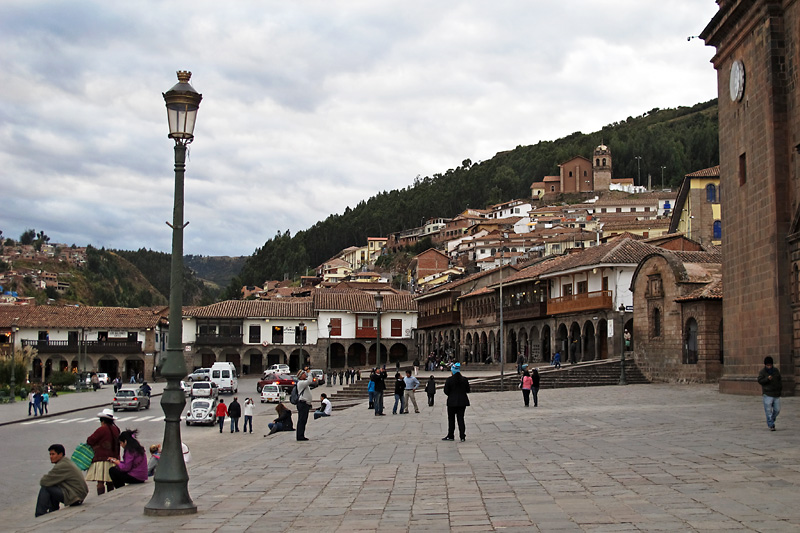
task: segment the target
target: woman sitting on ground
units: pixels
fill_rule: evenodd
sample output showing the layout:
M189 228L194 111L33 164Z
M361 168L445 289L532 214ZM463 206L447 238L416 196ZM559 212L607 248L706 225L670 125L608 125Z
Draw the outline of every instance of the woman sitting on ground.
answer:
M109 469L109 473L115 488L119 488L127 484L144 483L148 476L148 468L146 454L145 450L135 438L139 430L125 430L119 434L119 441L120 445L124 450L123 460L111 459L111 462L115 465Z
M279 431L294 431L291 415L292 415L292 411L286 408L283 403L279 403L275 409L278 414L278 416L273 422L268 424L270 430L269 435Z

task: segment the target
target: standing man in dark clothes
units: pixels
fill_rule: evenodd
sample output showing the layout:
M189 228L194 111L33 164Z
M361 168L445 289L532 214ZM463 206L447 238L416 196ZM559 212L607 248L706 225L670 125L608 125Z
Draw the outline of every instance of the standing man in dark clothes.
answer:
M441 440L448 441L454 441L454 435L455 423L457 418L461 442L464 442L466 438L464 416L466 407L470 405L468 394L470 390L469 380L461 375L460 370L460 363L455 363L451 368L452 376L447 379L444 386L444 392L447 397L448 427L448 434Z
M238 402L238 398L234 397L233 401L229 404L228 409L228 415L230 418L230 429L231 433L235 432L239 432L239 420L241 416L241 407Z
M771 431L775 431L775 421L780 411L780 399L782 391L782 382L779 370L773 366L774 362L772 356L767 356L764 360L764 367L760 371L757 379L762 388L762 398L768 427Z
M305 430L307 423L309 412L311 408L313 399L310 386L311 380L306 370L301 370L297 375L297 381L296 385L298 390L299 400L296 406L298 413L298 421L296 429L296 441L306 441L310 440L305 435Z
M374 400L374 404L375 416L385 416L383 401L384 392L386 388L385 381L385 370L379 367L370 378L375 383Z

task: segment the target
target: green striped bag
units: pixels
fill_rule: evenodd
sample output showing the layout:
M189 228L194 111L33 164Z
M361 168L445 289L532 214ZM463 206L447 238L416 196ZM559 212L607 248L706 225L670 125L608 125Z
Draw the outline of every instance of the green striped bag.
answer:
M88 470L92 462L94 456L94 452L92 447L85 443L77 445L71 457L72 462L80 469L84 471Z

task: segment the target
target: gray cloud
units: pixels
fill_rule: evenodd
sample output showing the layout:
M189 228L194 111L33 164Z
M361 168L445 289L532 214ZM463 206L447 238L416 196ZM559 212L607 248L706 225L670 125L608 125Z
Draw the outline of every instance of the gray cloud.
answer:
M295 232L380 191L409 186L416 176L443 172L465 159L484 160L501 150L584 131L658 107L689 105L716 97L716 76L709 62L714 50L685 38L698 33L717 9L713 0L676 0L667 4L629 0L571 0L522 3L514 1L366 2L357 0L277 2L116 2L11 0L0 4L0 61L5 66L0 92L0 170L4 193L0 230L15 238L28 227L44 230L54 241L120 248L169 250L173 184L172 145L167 136L162 94L175 83L175 69L191 69L195 88L204 95L186 174L186 253L248 255L279 230Z

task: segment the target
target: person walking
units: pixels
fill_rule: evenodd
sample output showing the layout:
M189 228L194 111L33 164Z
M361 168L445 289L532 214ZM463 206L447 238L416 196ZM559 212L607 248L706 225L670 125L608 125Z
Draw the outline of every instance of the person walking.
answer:
M534 407L538 407L538 395L540 384L540 376L537 368L534 368L531 376L532 382L531 388L533 396L534 403Z
M244 422L243 433L247 433L248 427L248 423L250 428L249 434L253 434L253 425L252 425L254 409L254 403L252 398L246 398L244 404Z
M523 374L521 380L521 387L523 395L524 406L529 407L531 388L532 390L532 383L533 381L531 376L526 367L523 371Z
M272 422L268 424L269 431L268 435L263 435L265 437L279 431L293 431L294 429L292 419L291 417L292 413L283 403L279 403L275 409L278 415Z
M219 432L222 433L224 425L225 418L228 414L227 407L224 402L224 399L220 398L219 402L217 406L216 411L217 421L219 425Z
M34 393L34 416L42 416L42 395L41 391L37 388Z
M148 476L148 468L146 454L145 450L136 438L138 430L129 430L127 429L119 434L119 441L120 445L124 450L124 457L122 461L118 459L110 459L114 466L109 469L109 474L115 488L120 488L126 484L137 484L145 482Z
M416 357L413 362L412 364L414 372L414 376L417 376L420 364L419 358L417 357Z
M35 511L36 517L58 510L61 503L67 506L80 505L88 494L88 487L81 471L66 455L65 447L60 444L52 444L48 449L51 462L53 466L51 470L40 479L40 488Z
M552 361L552 365L556 368L561 368L561 355L559 351L557 351L554 356Z
M420 384L417 378L412 375L412 370L406 370L406 376L404 379L405 390L404 395L405 413L408 414L409 405L409 401L414 404L416 414L420 413L415 397L415 393Z
M782 392L782 381L780 371L774 367L774 360L770 355L764 358L764 366L759 373L757 379L762 388L762 397L768 428L772 431L776 431L775 421L780 412L781 404L780 399Z
M337 372L333 371L331 374L332 385L335 386L336 386Z
M297 375L297 388L299 397L297 405L298 415L298 420L296 432L296 441L306 441L310 440L305 435L305 430L307 423L309 412L312 406L313 398L311 391L311 380L306 370L301 370Z
M395 400L392 413L393 415L397 414L397 408L399 403L400 409L400 414L404 414L404 398L405 384L400 373L399 372L394 375L395 380L394 385L394 394Z
M43 410L42 414L49 414L48 408L49 406L49 400L50 396L46 388L42 394L41 412Z
M428 400L428 406L434 406L434 404L436 389L435 376L431 375L426 385L425 390L427 394Z
M230 418L230 433L239 432L239 420L241 416L241 406L238 401L238 397L234 397L232 402L228 405L228 415Z
M97 494L101 495L108 491L114 490L113 481L109 474L109 470L113 465L110 459L119 459L119 441L120 431L114 422L115 418L112 409L106 408L98 414L100 425L86 440L87 444L93 448L94 456L86 475L86 480L97 482Z
M28 416L31 416L31 411L34 407L34 399L35 393L33 389L31 389L28 393L27 397L28 399ZM36 416L36 411L34 411L33 416Z
M456 419L458 423L461 443L466 440L465 423L464 418L466 407L470 405L468 394L470 391L470 387L468 379L462 376L460 370L460 363L455 363L451 368L452 375L446 381L444 387L444 392L447 397L448 433L442 440L447 441L453 441Z

